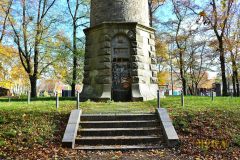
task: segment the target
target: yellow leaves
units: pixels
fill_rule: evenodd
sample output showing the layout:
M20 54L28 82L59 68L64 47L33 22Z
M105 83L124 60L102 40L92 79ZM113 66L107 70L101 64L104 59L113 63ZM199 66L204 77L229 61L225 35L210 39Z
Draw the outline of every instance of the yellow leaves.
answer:
M16 50L11 46L5 46L1 44L0 45L0 68L1 72L0 77L0 86L10 89L11 88L15 85L13 84L21 84L28 85L28 80L27 75L22 66L20 61Z
M9 46L5 46L1 44L0 45L0 55L6 57L10 58L15 55L16 55L16 52L13 47Z
M225 9L227 5L226 4L226 0L221 0L221 3L222 9Z
M156 54L159 58L160 57L164 59L168 59L168 48L167 44L159 39L156 39Z
M166 85L168 81L169 77L169 73L165 71L161 71L163 72L159 72L157 76L158 80L158 85Z
M11 89L12 85L13 85L11 81L3 80L5 81L0 81L0 87L6 88L7 89Z

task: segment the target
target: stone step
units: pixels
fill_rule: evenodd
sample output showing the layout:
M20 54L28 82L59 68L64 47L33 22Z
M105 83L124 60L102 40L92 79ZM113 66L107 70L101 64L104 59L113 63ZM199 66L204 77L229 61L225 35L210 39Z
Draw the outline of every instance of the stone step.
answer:
M155 114L98 114L100 115L92 114L83 114L81 117L81 121L119 121L126 120L124 121L131 120L152 120L157 119L157 115Z
M81 121L80 124L80 128L127 128L144 127L156 127L160 126L160 121L158 120L141 120L137 121Z
M86 136L80 137L78 136L75 141L76 144L81 145L137 145L146 144L150 144L155 143L153 144L158 144L162 143L161 140L162 140L162 136L97 136L99 137L91 136Z
M78 134L82 136L135 136L158 135L162 134L161 129L160 127L146 127L142 128L83 128L78 130Z
M158 144L160 145L108 145L96 146L84 145L80 145L76 147L75 148L75 149L80 150L144 150L159 149L163 149L164 147L165 146Z

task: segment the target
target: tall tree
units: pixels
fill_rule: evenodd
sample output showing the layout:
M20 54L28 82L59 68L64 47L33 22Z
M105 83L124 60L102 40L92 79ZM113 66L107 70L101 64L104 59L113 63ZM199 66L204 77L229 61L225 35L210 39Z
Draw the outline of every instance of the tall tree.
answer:
M236 1L237 0L223 0L219 1L213 0L209 0L208 3L207 7L202 11L198 13L192 9L193 12L200 15L202 18L203 16L203 22L205 25L209 25L211 30L213 30L214 33L218 42L218 47L217 51L219 52L219 57L221 69L222 85L222 93L223 97L228 95L228 90L226 74L226 52L225 48L226 46L224 42L224 38L226 35L226 31L229 18L230 18L233 5Z
M85 7L87 6L89 2L85 0L67 0L68 10L71 16L72 24L72 31L73 37L72 42L72 46L71 50L73 54L73 64L72 79L71 89L72 88L71 94L74 98L76 90L75 92L75 90L77 78L78 57L79 56L78 51L77 42L78 38L77 35L77 31L79 27L85 26L89 23L80 21L84 19L87 17L87 12L80 12L80 9L83 9L84 5Z
M20 21L17 19L9 18L10 23L14 34L14 39L18 49L18 53L22 64L29 77L31 88L31 97L37 97L37 79L50 64L50 63L47 64L40 69L39 68L40 62L42 62L42 58L40 58L41 50L41 44L45 37L44 36L50 27L54 22L53 20L47 20L47 16L50 10L55 4L56 0L40 0L36 2L32 2L27 0L21 0L19 4L15 4L20 6L22 12L19 17ZM29 13L31 9L35 7L36 3L36 9L37 10L33 9L31 14Z
M235 15L237 16L233 16L229 21L225 38L226 48L226 49L230 54L230 58L232 73L233 96L240 96L240 92L239 79L238 75L239 75L238 71L239 69L238 62L240 46L240 15L238 15L239 10L236 10Z
M2 43L2 41L6 33L6 29L8 21L8 17L10 16L11 7L12 7L13 0L2 0L0 3L0 19L2 22L2 24L0 24L0 43Z
M162 6L164 4L165 0L148 0L149 11L149 15L150 25L152 28L154 20L154 15L161 5Z
M176 28L175 35L174 37L177 49L176 51L177 53L179 69L180 77L182 84L182 90L184 95L188 94L187 93L187 87L186 70L187 72L186 65L184 59L187 46L185 45L188 43L186 43L189 37L189 35L185 33L184 34L182 33L187 31L183 30L182 31L182 26L186 17L187 17L187 12L188 12L187 8L180 4L180 2L175 0L172 0L173 7L173 11L177 19L174 23L176 24Z

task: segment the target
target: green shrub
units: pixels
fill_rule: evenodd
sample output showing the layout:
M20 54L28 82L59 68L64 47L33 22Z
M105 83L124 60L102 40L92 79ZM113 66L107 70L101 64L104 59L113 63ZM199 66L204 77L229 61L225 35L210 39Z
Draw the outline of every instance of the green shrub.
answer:
M6 146L5 145L5 141L1 139L0 140L0 147Z
M4 137L8 138L12 138L16 137L17 133L17 131L12 129L11 130L3 133Z
M185 119L182 117L176 117L174 120L173 125L178 129L185 131L187 130L189 126L189 122Z
M238 134L239 135L235 135L233 139L233 143L238 146L240 147L240 135Z
M5 122L5 118L1 116L0 117L0 124L4 124Z

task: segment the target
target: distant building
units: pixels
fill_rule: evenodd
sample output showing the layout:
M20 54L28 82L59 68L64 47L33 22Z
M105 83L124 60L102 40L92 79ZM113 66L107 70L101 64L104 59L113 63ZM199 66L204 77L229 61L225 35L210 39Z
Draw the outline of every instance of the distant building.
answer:
M2 87L0 87L0 97L8 96L10 92L10 90Z
M58 91L60 95L62 92L62 90L70 90L71 88L70 86L65 84L59 80L47 79L49 80L40 80L38 88L39 97L40 96L46 97L51 96L55 96L55 92Z
M55 96L56 92L57 92L64 97L70 97L71 95L71 86L62 82L59 80L55 80L49 79L51 80L41 80L39 81L38 90L39 96L45 97L54 96ZM82 87L81 85L76 85L76 90L81 91Z

